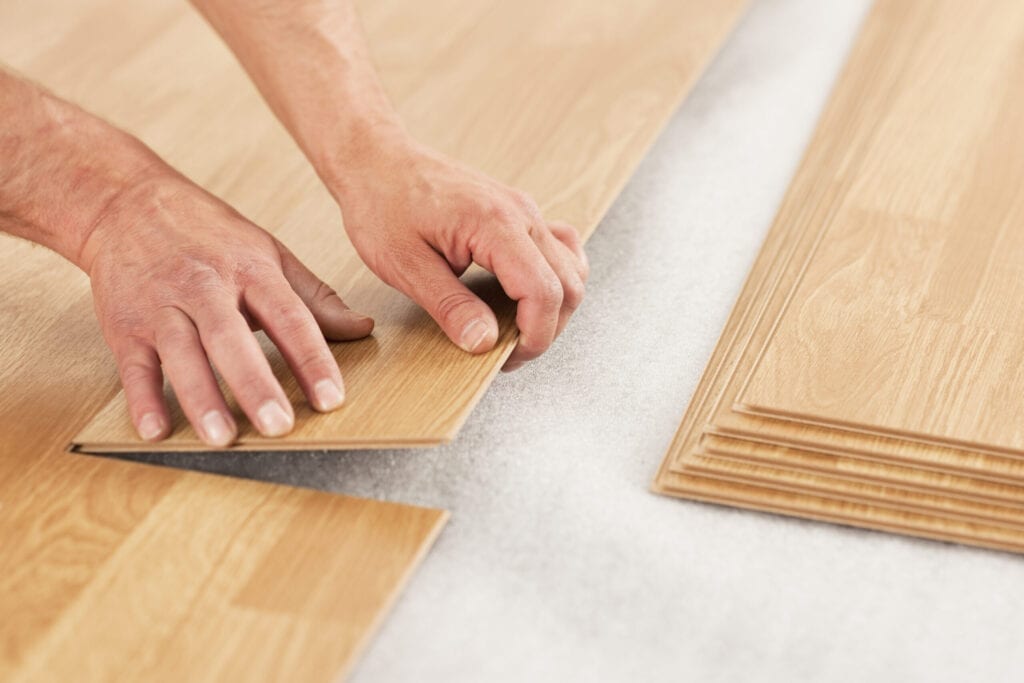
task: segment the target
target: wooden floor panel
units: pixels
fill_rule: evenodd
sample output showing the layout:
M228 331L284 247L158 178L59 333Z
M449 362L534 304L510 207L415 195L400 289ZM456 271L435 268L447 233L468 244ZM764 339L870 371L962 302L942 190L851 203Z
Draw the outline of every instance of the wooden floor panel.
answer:
M1024 456L1024 390L1020 358L1024 351L1019 257L1024 248L1024 193L1024 100L1015 84L1024 81L1024 5L1008 0L973 3L935 2L926 11L935 26L957 27L948 31L932 30L932 50L913 68L918 77L898 92L876 125L859 167L848 170L857 180L838 206L737 402L749 410L772 416Z
M230 56L202 21L177 0L148 0L143 3L107 3L103 12L130 13L131 32L103 24L80 9L81 24L65 21L68 41L96 40L106 47L80 66L63 64L62 40L9 54L0 46L0 58L10 57L22 70L134 131L174 164L275 234L352 305L378 321L373 338L332 346L346 380L347 406L329 415L316 414L306 404L277 351L264 339L273 366L296 406L296 430L284 440L261 438L231 402L240 426L239 450L427 446L452 439L515 344L514 309L490 279L477 272L469 277L498 312L501 334L497 348L482 356L469 356L450 343L424 312L376 279L361 263L343 233L337 207ZM652 0L618 3L469 0L448 0L442 5L389 0L360 3L372 48L392 98L415 134L437 147L533 194L548 217L567 220L588 237L656 136L742 12L747 0ZM176 430L163 444L144 444L133 431L122 396L117 396L74 440L86 452L205 449L174 405Z
M782 466L795 471L826 475L857 481L904 487L912 490L982 502L996 503L1024 510L1024 485L1015 485L973 477L966 477L930 467L922 467L912 463L894 464L891 459L883 458L852 457L810 450L792 448L705 433L702 439L700 452L715 457L776 466Z
M0 284L7 293L0 317L0 614L0 680L332 680L348 669L447 518L443 511L346 497L69 453L66 447L105 404L109 408L84 433L114 448L140 450L118 395L116 371L93 318L87 279L43 248L0 235ZM348 381L350 405L329 419L299 407L299 427L292 442L263 442L244 431L247 448L431 444L451 437L512 347L511 308L489 280L475 283L502 311L503 341L488 357L468 357L446 341L423 313L375 280L355 257L341 230L338 209L221 43L185 3L174 0L140 2L43 0L0 4L0 61L135 133L175 165L275 233L350 301L379 321L375 338L334 347ZM361 3L373 47L391 93L414 133L454 154L534 193L550 215L573 220L587 236L735 20L746 3L648 0L615 6L576 0L554 8L543 2L501 3L494 0L444 0L430 4L390 0ZM199 444L180 422L169 448L190 449ZM293 382L282 372L292 399L299 399ZM511 77L536 90L508 87ZM282 359L269 347L278 372ZM565 84L586 83L585 92Z
M814 200L791 193L777 220L791 225L780 247L780 257L755 299L752 320L744 325L745 333L738 342L742 349L728 367L729 376L709 418L708 432L764 443L785 445L853 457L888 458L916 466L928 467L1012 484L1024 482L1024 460L1013 457L829 428L735 411L738 393L744 380L752 370L759 351L766 344L770 334L802 272L820 244L824 227L830 224L854 182L850 169L859 168L861 154L872 143L873 129L869 123L843 133L847 146L830 162L847 174L847 179L839 178L826 187L823 179ZM883 112L869 108L866 100L841 108L841 113L828 125L823 122L805 164L808 173L824 177L830 177L820 156L812 158L813 148L826 149L828 143L821 137L832 135L856 116L882 118L887 95L897 86L884 87L881 78L873 88L880 96L872 100L882 105ZM886 63L892 65L910 62L914 55L904 54L900 63L895 53ZM918 44L915 54L928 53L933 46L925 42ZM908 38L903 44L908 48L916 43Z
M945 33L935 21L935 4L881 0L872 11L819 125L814 138L716 348L655 481L656 492L927 537L1020 551L1018 514L1021 506L1012 482L1020 483L1020 460L893 439L817 428L787 421L735 412L736 394L753 365L787 299L824 232L859 181L857 172L876 140L877 122L883 120L897 93L915 86L922 74L917 72ZM798 440L808 432L836 448L825 456L813 437L800 445L807 455L757 443L750 440ZM847 452L872 442L874 461ZM876 467L887 460L897 467L884 470L881 482ZM857 460L853 466L846 458L838 472L836 456ZM822 458L832 458L830 469L823 466ZM998 511L984 507L996 503Z

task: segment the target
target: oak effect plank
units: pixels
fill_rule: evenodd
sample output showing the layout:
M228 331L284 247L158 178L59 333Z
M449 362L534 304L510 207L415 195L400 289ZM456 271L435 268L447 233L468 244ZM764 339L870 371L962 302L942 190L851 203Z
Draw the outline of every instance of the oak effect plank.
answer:
M870 122L882 114L892 94L908 77L906 66L929 50L931 18L922 3L880 1L873 9L821 119L817 131L715 349L654 482L654 491L674 496L911 535L1021 552L1021 545L1005 530L995 530L991 520L979 526L950 516L949 497L1005 504L1003 515L1014 521L1012 490L971 478L972 488L960 479L942 479L943 484L957 482L956 490L940 491L935 476L942 477L944 460L928 460L929 453L922 453L921 461L939 465L932 471L911 471L905 479L888 469L885 484L896 484L867 503L841 499L845 483L865 484L857 477L822 469L820 458L814 464L823 476L810 480L796 476L808 463L762 453L762 464L772 467L745 470L745 483L725 464L708 459L705 449L723 418L734 418L749 427L746 433L730 440L729 458L761 446L745 443L769 423L784 429L807 427L732 411L730 392L742 381L761 347L756 337L759 327L764 341L774 319L769 308L785 300L787 274L794 280L804 257L812 251L838 200L848 191L851 181L846 169L853 168L870 138ZM925 449L924 445L879 438L878 460L903 446ZM917 510L907 510L905 492L934 490L935 497L916 497ZM703 458L704 471L699 473L691 466ZM807 446L810 459L824 457ZM858 460L857 465L870 467L872 463Z
M963 476L932 467L906 463L896 464L885 458L850 457L846 455L794 448L717 435L711 432L704 432L700 452L713 457L783 467L799 472L826 475L858 482L876 483L958 499L995 503L1024 510L1024 485L1015 485L973 477Z
M67 447L75 433L118 392L117 373L94 320L87 278L54 253L6 235L0 235L0 287L5 292L0 314L0 590L0 680L285 680L294 674L304 680L332 681L350 668L448 516L443 511L352 498L68 453ZM110 22L122 4L0 3L0 59L24 58L44 49L53 78L91 82L89 59L116 79L120 65L105 61L104 45L92 42L92 32L109 24L153 39L181 11L125 12L124 23Z
M329 415L318 415L306 404L277 350L264 338L263 345L296 408L296 428L287 439L261 438L231 401L240 428L239 450L432 446L452 439L515 344L514 309L489 277L475 270L468 277L498 312L501 334L495 350L482 356L468 356L448 342L433 322L404 297L380 283L361 263L344 235L337 207L227 51L201 20L176 0L148 0L142 3L95 5L91 12L75 11L81 21L62 20L66 42L97 41L84 64L67 64L60 40L49 40L28 54L0 49L0 55L61 93L134 132L185 173L273 232L354 307L375 316L377 327L372 339L332 346L346 379L347 406ZM747 1L651 0L627 3L594 3L589 1L500 3L493 0L446 0L441 4L392 0L360 4L373 53L394 102L417 137L533 195L549 217L569 221L588 237L653 140L740 15ZM74 440L86 452L205 449L172 400L176 429L167 441L154 445L140 441L131 426L122 396L114 397ZM117 27L101 19L114 9L129 16Z
M52 680L333 680L348 670L414 565L445 519L443 512L274 486L227 483L222 478L188 473L157 503L38 643L18 673L28 679L44 676Z
M804 221L785 246L787 256L778 267L779 274L764 297L767 301L759 311L756 326L732 371L732 376L709 419L708 432L769 445L786 446L844 456L872 459L893 459L919 467L959 473L975 478L1012 484L1024 481L1024 461L1017 458L990 454L983 451L910 441L797 422L733 410L740 402L737 396L743 379L750 374L758 351L766 344L774 324L784 310L801 271L813 256L823 228L834 219L824 207L842 207L844 189L829 193L823 190L814 199L790 197L777 221ZM860 126L842 132L849 144L844 152L849 160L842 162L844 169L858 169L855 153L866 146L864 131L871 134L872 126L862 116ZM931 41L915 38L908 18L901 18L900 23L907 35L902 44L908 46L918 43L917 54L929 54L940 37L933 37ZM897 63L909 63L912 58L893 53L883 62L894 68ZM824 119L819 131L827 137L840 129L836 121L826 126ZM806 219L795 215L803 205L820 207ZM814 164L809 156L806 164L810 173L826 173L824 164ZM859 105L851 104L841 107L848 121L852 121ZM919 22L931 16L924 8L915 12ZM819 134L811 148L825 148L826 143ZM884 118L884 110L872 110L871 117ZM874 86L874 93L882 90L880 82ZM856 176L852 171L846 171L848 176ZM860 88L861 93L873 92Z
M447 518L443 511L359 499L68 453L69 439L117 389L117 375L93 317L87 280L74 267L40 247L0 234L0 286L8 293L0 315L0 542L0 668L1 680L225 680L281 680L298 671L303 680L332 680L351 665Z
M936 40L927 60L913 66L917 78L892 99L858 168L849 170L857 179L825 233L738 400L745 410L767 415L970 448L1024 455L1022 378L1019 360L1022 352L1020 308L1024 298L1018 261L1024 242L1019 226L1024 218L1024 127L1024 101L1015 85L1024 79L1024 8L1017 2L995 0L977 3L937 2L926 10L937 27L958 27Z

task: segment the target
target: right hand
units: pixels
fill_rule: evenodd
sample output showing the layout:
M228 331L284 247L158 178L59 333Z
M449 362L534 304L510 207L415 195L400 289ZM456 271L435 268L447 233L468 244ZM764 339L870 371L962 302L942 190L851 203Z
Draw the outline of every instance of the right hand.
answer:
M167 167L120 192L98 218L83 245L79 263L91 278L95 307L105 339L115 355L133 423L143 440L163 440L171 431L171 422L162 390L165 373L186 416L205 443L222 448L236 440L237 428L210 366L217 369L247 416L263 436L282 436L293 429L295 413L252 332L262 327L280 350L313 407L323 412L338 408L345 398L341 373L325 339L352 340L370 335L374 321L349 309L332 289L309 271L279 241L222 202Z
M341 204L345 227L356 250L375 274L416 301L431 315L452 341L471 354L492 350L498 336L498 324L493 311L458 279L472 261L495 274L506 294L517 302L518 342L502 369L512 371L545 352L565 327L584 296L589 267L578 232L568 224L546 220L531 197L480 172L456 162L402 136L396 141L382 135L368 145L366 158L354 161L328 176L341 179L330 188Z

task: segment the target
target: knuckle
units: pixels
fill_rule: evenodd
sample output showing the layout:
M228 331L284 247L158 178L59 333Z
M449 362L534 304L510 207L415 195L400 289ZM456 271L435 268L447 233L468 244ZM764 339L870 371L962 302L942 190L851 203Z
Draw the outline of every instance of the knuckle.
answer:
M225 320L218 320L210 325L209 329L204 336L204 346L213 351L225 350L231 347L235 336L235 327Z
M276 274L280 274L280 266L268 258L264 258L258 256L243 259L237 263L233 265L233 272L234 280L238 282L249 283L254 283L263 282Z
M485 218L494 223L508 227L514 227L519 223L517 213L514 207L507 202L495 199L485 206L483 213Z
M585 283L588 281L590 274L590 268L589 264L586 260L582 260L579 264L579 272L581 280Z
M211 264L201 257L184 253L181 260L174 268L173 281L178 283L179 292L189 299L206 297L212 292L218 292L224 288L224 279L218 268Z
M539 207L533 198L527 192L516 189L512 191L513 197L522 209L528 213L531 217L538 218L542 215Z
M165 349L180 349L192 343L194 336L190 331L178 326L158 328L156 334L156 338L158 346Z
M537 340L525 340L521 339L516 348L516 356L519 361L527 361L535 359L543 354L547 349L550 344Z
M154 368L149 364L137 358L124 359L120 365L119 370L122 382L126 386L143 384L154 376Z
M297 335L306 329L311 324L311 316L305 308L295 304L286 304L278 307L275 313L275 326L285 338Z
M572 280L564 285L564 305L569 308L575 310L582 302L586 293L584 283L580 280Z
M560 306L564 297L564 290L561 282L553 275L543 277L536 282L536 291L538 300L542 303L549 306L556 307Z
M325 355L318 349L310 349L301 353L294 361L294 367L296 374L315 376L326 375L332 370L331 363Z
M267 401L276 398L277 393L273 384L273 380L268 380L258 367L252 367L242 376L229 383L230 389L241 405L261 405Z
M563 240L569 244L569 246L575 249L582 246L582 241L579 232L574 228L570 227L566 227L561 233Z
M449 324L458 322L464 311L475 303L474 297L464 292L455 291L441 297L436 304L436 314L439 320L445 324Z
M333 298L340 298L335 290L325 283L322 280L318 285L313 295L312 300L316 303L322 303Z

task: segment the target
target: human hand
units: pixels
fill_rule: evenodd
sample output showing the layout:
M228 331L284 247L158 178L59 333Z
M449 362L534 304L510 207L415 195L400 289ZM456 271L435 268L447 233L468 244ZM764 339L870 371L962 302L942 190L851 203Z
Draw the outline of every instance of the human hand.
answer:
M374 145L357 164L348 158L343 173L328 181L342 208L345 226L353 245L369 268L388 284L405 293L429 313L452 341L471 354L491 350L497 340L498 328L494 312L457 278L474 262L496 275L506 294L518 303L516 320L521 337L503 369L512 370L542 354L552 344L582 300L589 266L577 230L564 223L546 221L531 197L406 139Z
M220 373L243 410L262 435L274 437L291 431L295 413L252 332L262 327L280 350L314 409L327 412L340 406L345 397L341 373L324 339L349 340L364 337L372 332L373 320L349 310L336 293L309 271L274 237L168 167L121 191L99 217L83 245L78 263L90 276L96 310L105 339L115 355L133 423L143 440L159 440L169 435L171 423L163 395L163 374L167 376L187 417L202 439L212 446L227 446L236 438L237 428L218 386L210 364Z

